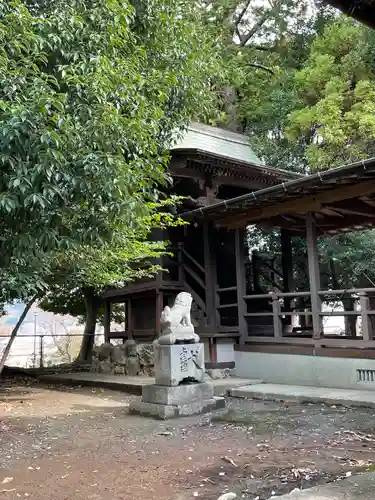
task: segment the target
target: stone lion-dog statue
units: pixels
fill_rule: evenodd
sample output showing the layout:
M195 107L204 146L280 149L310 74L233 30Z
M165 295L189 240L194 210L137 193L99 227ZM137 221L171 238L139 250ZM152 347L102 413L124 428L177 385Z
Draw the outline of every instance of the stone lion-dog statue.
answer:
M193 299L191 294L187 292L181 292L176 296L173 307L166 306L161 314L161 320L162 334L155 342L162 345L169 345L177 343L198 343L200 339L198 335L194 332L194 327L191 321L191 307Z

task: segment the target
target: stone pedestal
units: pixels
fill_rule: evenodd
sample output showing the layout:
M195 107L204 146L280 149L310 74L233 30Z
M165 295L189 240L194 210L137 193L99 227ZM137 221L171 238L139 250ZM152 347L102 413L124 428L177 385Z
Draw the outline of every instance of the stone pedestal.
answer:
M177 386L181 383L186 382L203 382L205 373L204 356L204 345L201 343L195 344L155 345L154 350L155 381L156 385L169 386Z
M204 347L202 343L196 344L185 344L163 345L155 344L155 384L143 387L141 401L130 405L130 413L135 413L160 419L165 419L182 416L186 416L208 412L225 407L225 399L215 397L212 385L204 382L205 371L204 362Z

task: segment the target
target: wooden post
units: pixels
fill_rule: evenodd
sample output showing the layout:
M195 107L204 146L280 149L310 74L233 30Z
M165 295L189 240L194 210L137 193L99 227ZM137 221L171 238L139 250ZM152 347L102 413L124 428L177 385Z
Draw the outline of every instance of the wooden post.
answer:
M129 296L127 309L128 315L128 323L127 321L128 327L128 339L132 339L133 337L134 317L133 319L132 312L132 301L130 297Z
M243 297L246 295L246 287L245 264L245 230L235 229L235 246L236 268L237 297L238 307L238 321L240 337L240 344L244 344L248 336L248 327L245 315L247 311L246 303Z
M106 343L110 341L110 329L111 317L110 319L111 313L111 304L109 300L105 300L104 303L104 335L105 341Z
M285 293L293 291L294 287L293 280L293 269L292 248L291 235L290 231L282 229L280 234L281 240L281 250L282 254L281 259L283 282L283 292ZM284 298L284 311L289 312L291 311L292 298ZM286 321L288 325L292 325L292 316L286 316Z
M216 329L217 325L216 290L216 263L211 250L210 240L211 234L211 225L207 220L203 220L203 238L204 252L205 282L206 304L206 312L208 321L208 325L214 329Z
M159 290L157 290L156 295L156 322L155 320L156 328L156 333L157 337L159 337L161 333L161 315L163 308L163 292Z
M207 325L210 329L212 335L216 333L220 319L217 307L216 288L217 283L216 264L216 260L213 254L211 246L211 239L213 235L213 231L212 224L205 219L203 222L203 235L204 257L205 279L206 310L207 320ZM217 358L217 346L214 337L210 337L209 340L209 348L210 362L216 362Z
M320 315L321 311L321 300L318 294L320 290L320 277L318 257L317 244L316 225L312 213L308 213L306 221L306 236L307 246L308 262L309 278L311 298L312 319L313 327L313 338L318 339L323 337L323 330L322 319Z
M362 333L364 341L368 341L372 340L371 323L370 318L368 314L368 310L370 309L369 304L369 298L367 293L363 291L359 293L361 313L362 327Z
M273 318L274 332L274 336L277 340L278 339L282 338L283 334L282 328L281 309L280 302L278 297L277 294L272 294L272 304Z
M183 286L184 284L184 277L183 258L182 252L183 250L183 245L182 243L178 243L177 251L178 271L178 280L180 285Z

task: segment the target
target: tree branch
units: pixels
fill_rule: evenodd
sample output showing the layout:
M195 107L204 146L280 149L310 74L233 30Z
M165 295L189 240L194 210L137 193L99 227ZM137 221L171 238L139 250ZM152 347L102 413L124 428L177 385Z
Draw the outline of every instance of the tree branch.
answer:
M23 322L31 307L36 300L39 294L35 294L25 306L24 310L21 315L12 332L7 345L4 350L0 362L0 377L5 364L5 363L17 334Z
M247 0L244 5L243 9L242 10L235 20L235 31L241 42L241 40L242 36L239 30L239 26L250 5L251 1L252 0Z
M274 75L274 71L269 68L263 65L255 63L249 63L249 66L252 67L259 69L260 69L269 73L273 75Z
M257 32L263 25L266 22L270 15L270 11L266 11L263 15L255 24L249 31L245 36L241 36L240 39L240 47L244 47L248 42Z
M266 46L258 45L253 45L253 44L249 47L255 50L270 52L276 52L277 50L277 46L275 45L270 47Z

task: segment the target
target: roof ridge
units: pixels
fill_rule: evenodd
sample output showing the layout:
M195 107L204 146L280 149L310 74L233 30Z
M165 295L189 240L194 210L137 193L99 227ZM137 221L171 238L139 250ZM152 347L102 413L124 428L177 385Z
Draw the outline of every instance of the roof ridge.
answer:
M207 135L222 139L226 141L240 144L245 145L252 149L249 143L248 136L226 129L205 124L198 122L192 122L187 128L187 130L193 130L198 132L203 135ZM223 134L227 134L227 136Z

